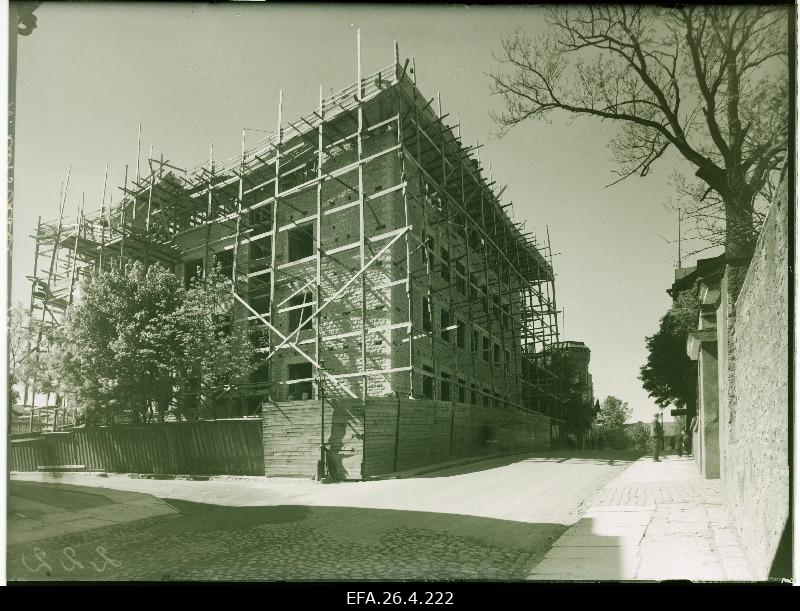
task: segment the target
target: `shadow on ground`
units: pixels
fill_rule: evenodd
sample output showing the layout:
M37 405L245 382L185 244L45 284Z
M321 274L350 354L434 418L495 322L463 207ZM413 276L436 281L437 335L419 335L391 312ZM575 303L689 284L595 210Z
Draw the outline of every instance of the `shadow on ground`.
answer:
M168 580L283 581L328 580L523 580L568 526L550 523L534 524L451 514L393 510L303 506L227 507L164 499L180 511L176 514L9 547L7 551L8 580Z
M9 486L14 492L8 496L7 510L10 517L20 512L29 518L39 518L44 512L38 507L39 503L56 507L68 511L73 511L104 506L114 504L112 500L102 494L92 493L84 487L61 484L53 484L15 481Z
M564 463L570 461L580 463L602 465L623 465L634 461L642 456L642 452L636 451L602 450L561 450L535 453L523 455L512 455L449 467L428 471L415 475L414 478L426 478L449 477L455 475L474 473L525 462L545 462Z

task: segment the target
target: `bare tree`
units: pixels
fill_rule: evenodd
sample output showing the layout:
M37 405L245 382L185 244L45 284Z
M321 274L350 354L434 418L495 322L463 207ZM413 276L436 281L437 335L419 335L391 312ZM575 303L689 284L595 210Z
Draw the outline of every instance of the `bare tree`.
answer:
M645 176L653 164L671 147L694 166L697 183L684 181L684 194L695 204L690 214L714 227L724 225L724 246L729 258L749 257L758 233L757 199L767 194L787 155L788 93L788 7L756 6L687 6L678 8L615 6L550 8L547 15L548 31L533 41L519 31L502 41L499 70L491 74L493 92L503 97L506 109L494 116L503 133L527 119L542 119L554 110L621 122L621 132L611 143L620 181L634 175Z

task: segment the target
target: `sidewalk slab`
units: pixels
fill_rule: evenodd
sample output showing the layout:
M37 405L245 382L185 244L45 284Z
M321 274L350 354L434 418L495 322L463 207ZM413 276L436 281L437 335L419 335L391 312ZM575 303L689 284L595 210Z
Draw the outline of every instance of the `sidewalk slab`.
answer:
M712 581L754 581L755 577L732 526L731 517L723 504L718 480L703 480L690 457L667 456L657 463L648 457L640 458L596 494L584 516L563 534L529 575L528 580L606 581L652 581L671 580Z

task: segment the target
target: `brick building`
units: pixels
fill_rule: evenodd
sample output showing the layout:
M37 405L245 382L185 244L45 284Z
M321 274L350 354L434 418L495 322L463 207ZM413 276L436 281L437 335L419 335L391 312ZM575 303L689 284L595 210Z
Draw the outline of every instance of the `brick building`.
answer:
M121 202L69 225L63 221L39 224L31 310L55 321L73 298L76 282L83 270L130 257L169 266L188 283L218 263L236 295L232 323L269 333L269 346L260 352L261 364L248 385L238 391L240 414L254 413L262 403L307 405L313 414L321 399L366 409L368 401L395 398L555 416L557 381L542 357L558 336L553 270L549 261L549 242L543 246L508 217L498 188L484 177L474 149L461 143L459 126L447 124L439 99L425 97L417 88L408 60L401 63L397 54L393 64L320 101L317 109L295 121L284 121L281 101L276 134L248 150L243 132L242 156L223 162L210 157L208 163L187 172L152 153L148 173L131 178Z

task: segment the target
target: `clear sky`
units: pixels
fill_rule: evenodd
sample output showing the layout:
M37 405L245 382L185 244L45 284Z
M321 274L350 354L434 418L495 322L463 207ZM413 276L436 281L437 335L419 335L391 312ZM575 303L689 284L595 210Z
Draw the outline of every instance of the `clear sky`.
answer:
M635 419L649 420L657 409L636 378L646 357L644 337L654 332L671 301L665 291L672 283L677 254L673 241L677 234L676 214L663 205L674 195L667 180L679 161L667 155L645 179L635 178L606 189L615 178L608 143L618 128L614 124L553 114L551 123L528 123L498 141L488 112L502 102L489 94L489 77L500 38L519 26L533 35L544 28L542 8L530 7L351 6L231 4L46 3L37 9L38 27L31 36L19 39L19 64L12 302L28 304L36 217L57 218L59 187L72 163L67 213L74 218L84 192L87 210L100 208L105 163L116 201L126 165L135 172L138 122L142 124L142 160L152 148L181 168L205 163L212 142L216 159L239 154L242 127L276 130L278 91L283 90L285 119L292 120L316 108L321 83L326 94L349 85L356 79L356 28L361 28L363 73L367 74L393 62L393 40L399 42L401 58L415 57L418 86L428 98L439 92L450 123L460 116L462 139L467 143L482 142L481 161L498 183L509 184L503 199L514 202L513 216L543 237L548 225L553 244L558 306L564 309L564 339L584 341L590 348L596 396L616 395L632 405Z

